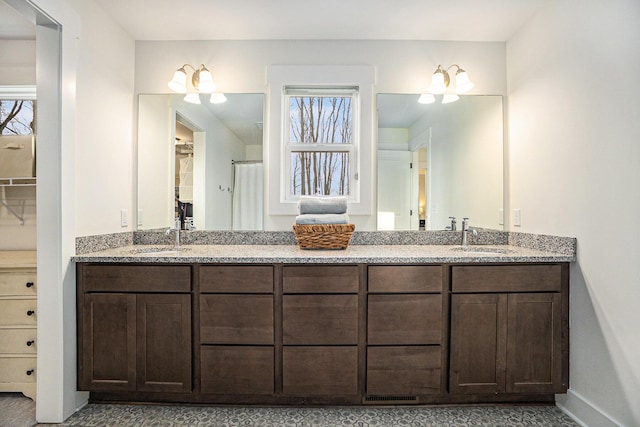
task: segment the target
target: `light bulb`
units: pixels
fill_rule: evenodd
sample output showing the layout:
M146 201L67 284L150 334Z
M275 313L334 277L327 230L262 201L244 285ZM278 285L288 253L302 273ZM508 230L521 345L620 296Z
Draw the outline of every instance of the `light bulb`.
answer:
M435 102L435 96L429 93L424 93L422 94L421 94L418 100L419 103L424 104L430 104L434 102Z
M470 80L467 74L463 69L459 69L456 74L456 93L461 94L465 93L472 89L474 85Z
M181 69L176 70L172 79L168 84L168 87L175 92L182 93L186 93L186 82L187 76L184 67L179 68Z
M429 92L433 94L440 94L444 93L448 84L448 76L449 75L445 76L446 71L445 71L438 65L438 69L434 72L429 89Z
M224 93L219 92L215 92L211 94L210 99L210 103L217 104L223 103L227 101L227 99Z
M194 104L201 104L200 98L198 93L187 93L184 98L184 101L187 102Z
M459 98L457 95L453 94L446 94L443 96L442 103L442 104L446 104L454 102L458 100Z
M197 89L202 93L211 93L215 91L216 86L213 81L212 76L210 72L206 67L202 66L202 68L199 72L199 81L197 85Z

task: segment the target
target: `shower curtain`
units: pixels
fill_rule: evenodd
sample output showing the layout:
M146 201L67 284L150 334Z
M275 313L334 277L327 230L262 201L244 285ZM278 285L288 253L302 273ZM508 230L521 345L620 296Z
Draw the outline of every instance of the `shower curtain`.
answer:
M233 219L232 226L233 230L262 230L263 226L263 167L262 163L236 163L234 166L234 173L233 206Z

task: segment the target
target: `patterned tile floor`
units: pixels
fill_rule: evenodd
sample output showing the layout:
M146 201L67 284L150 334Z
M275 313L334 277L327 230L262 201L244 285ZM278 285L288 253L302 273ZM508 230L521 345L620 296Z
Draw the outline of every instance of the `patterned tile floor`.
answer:
M286 407L269 408L182 406L120 405L90 404L75 414L64 423L55 426L109 427L170 427L187 426L202 427L206 426L225 427L239 426L280 427L370 427L414 427L441 426L470 427L474 426L499 427L539 426L574 427L578 425L554 406L482 406L375 408L367 407L296 408Z

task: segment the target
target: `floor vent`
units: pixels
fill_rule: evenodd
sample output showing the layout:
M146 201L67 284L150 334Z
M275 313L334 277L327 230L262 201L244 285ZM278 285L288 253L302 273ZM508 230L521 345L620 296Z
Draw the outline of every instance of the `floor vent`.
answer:
M363 403L368 404L417 404L418 400L417 396L409 395L368 395L363 398Z

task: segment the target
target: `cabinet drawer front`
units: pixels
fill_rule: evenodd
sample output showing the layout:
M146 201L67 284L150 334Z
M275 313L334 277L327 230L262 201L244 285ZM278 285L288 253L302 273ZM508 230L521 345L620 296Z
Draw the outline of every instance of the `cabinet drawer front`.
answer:
M13 271L0 270L0 296L36 296L37 275L35 270Z
M0 357L0 383L36 383L36 357Z
M408 294L399 295L368 295L368 344L440 344L442 331L442 295Z
M184 265L173 266L157 265L86 265L82 270L82 279L85 292L191 292L191 267Z
M11 326L16 325L31 326L35 326L37 322L37 313L36 309L37 301L34 297L33 299L18 299L0 300L0 326Z
M9 354L36 354L36 338L37 332L35 328L28 328L26 329L0 329L0 353Z
M283 269L283 293L357 293L359 289L359 272L357 266L285 266Z
M527 265L493 266L452 266L452 292L531 292L542 291L546 292L553 291L559 292L561 288L562 276L561 265Z
M201 393L228 394L274 394L274 347L228 346L202 346L201 351Z
M375 394L418 395L441 393L441 346L399 346L395 347L367 347L367 394Z
M274 336L273 295L200 295L200 324L201 342L209 344L273 344Z
M274 287L272 266L202 266L200 269L200 292L237 293L272 293Z
M438 266L370 266L368 269L368 292L441 292L443 288L442 271L442 267Z
M358 352L356 346L340 347L283 347L283 394L296 395L356 395L358 391Z
M358 344L358 295L284 295L283 300L283 343L296 345L313 344Z

